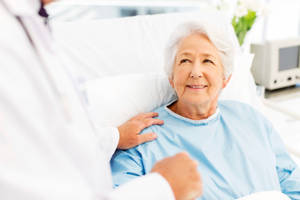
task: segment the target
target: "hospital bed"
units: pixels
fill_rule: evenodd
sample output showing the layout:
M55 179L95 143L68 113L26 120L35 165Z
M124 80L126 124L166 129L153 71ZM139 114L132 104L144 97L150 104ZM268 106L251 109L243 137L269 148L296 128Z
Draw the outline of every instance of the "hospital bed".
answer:
M82 68L76 69L76 73L84 75L81 81L85 83L83 88L88 96L87 100L90 105L91 114L96 124L103 126L116 126L133 116L141 112L146 112L168 102L173 96L173 92L169 85L163 70L164 58L164 47L171 33L176 26L181 23L188 20L204 20L208 18L213 18L220 14L209 12L204 12L200 13L188 13L166 14L147 16L140 16L127 18L69 22L51 21L53 35L63 48L62 54L67 54L64 59L73 59L81 63ZM222 93L220 99L228 99L237 100L251 105L256 109L264 113L274 124L278 124L278 118L274 117L274 112L265 106L261 98L256 95L256 87L252 76L250 70L253 55L244 52L238 56L236 63L238 63L228 87ZM230 21L229 18L224 18L222 23L227 23L229 28ZM293 156L296 162L300 163L297 157ZM283 135L282 129L278 131ZM272 197L272 199L277 199L277 197Z

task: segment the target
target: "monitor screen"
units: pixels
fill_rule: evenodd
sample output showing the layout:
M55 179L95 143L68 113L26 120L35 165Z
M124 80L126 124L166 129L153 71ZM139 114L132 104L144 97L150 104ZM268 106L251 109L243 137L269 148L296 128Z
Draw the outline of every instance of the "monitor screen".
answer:
M291 46L293 47L281 48L279 50L279 71L280 71L297 68L299 65L299 52L300 46Z

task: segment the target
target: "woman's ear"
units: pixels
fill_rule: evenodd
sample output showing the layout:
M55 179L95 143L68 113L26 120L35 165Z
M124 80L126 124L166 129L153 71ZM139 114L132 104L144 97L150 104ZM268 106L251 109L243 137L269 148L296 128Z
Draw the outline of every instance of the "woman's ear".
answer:
M169 79L169 82L173 89L174 87L173 76L171 76L167 79Z
M226 80L226 77L223 81L223 85L222 88L224 89L226 87L232 76L232 73Z

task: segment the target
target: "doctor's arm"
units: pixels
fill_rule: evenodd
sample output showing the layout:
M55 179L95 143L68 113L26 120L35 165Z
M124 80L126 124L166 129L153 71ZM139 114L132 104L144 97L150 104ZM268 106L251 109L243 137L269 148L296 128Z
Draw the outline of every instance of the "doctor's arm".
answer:
M278 133L272 128L270 132L270 137L271 145L276 157L276 168L281 188L282 192L288 196L293 200L299 200L300 198L300 170L298 165L294 162L285 148L285 147Z

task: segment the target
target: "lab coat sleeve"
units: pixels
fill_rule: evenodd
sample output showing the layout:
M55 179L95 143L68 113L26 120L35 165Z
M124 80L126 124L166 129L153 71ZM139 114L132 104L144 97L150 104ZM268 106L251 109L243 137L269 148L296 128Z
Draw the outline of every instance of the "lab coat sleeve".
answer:
M96 130L96 134L98 141L100 147L104 153L108 161L110 160L117 147L119 140L119 132L117 128L115 127L103 127L94 120L94 117L97 117L92 114L94 112L89 104L87 93L86 84L85 86L86 81L92 79L91 76L85 75L89 73L79 73L78 70L78 64L74 63L71 62L70 59L69 55L64 53L63 48L58 48L58 54L60 57L60 59L66 63L65 66L68 66L68 70L71 74L72 78L76 84L87 112L88 112L88 116L93 124L93 125ZM100 114L102 113L98 113L96 114Z
M270 136L271 145L276 157L276 168L282 192L288 196L293 200L300 200L300 170L298 165L294 162L285 148L285 147L279 135L272 127L271 129L269 137Z
M175 200L175 198L172 190L169 184L168 183L160 174L156 173L151 173L147 175L140 177L125 184L121 186L116 189L109 195L109 199L112 200L130 199L131 200L142 200L140 199L147 200Z
M117 128L115 127L103 127L99 124L95 122L93 112L91 107L90 107L87 94L87 90L85 84L87 80L91 79L91 77L87 75L84 76L84 75L77 72L76 64L73 64L71 68L68 68L70 73L71 73L73 79L76 83L79 89L79 91L82 96L82 98L88 113L91 121L96 130L96 135L98 139L99 145L106 157L108 162L111 158L117 147L119 140L119 132ZM67 54L63 54L63 52L59 52L62 60L69 56ZM102 113L98 113L96 114L100 114Z
M115 151L116 151L119 140L119 132L117 128L113 127L101 127L97 128L97 136L99 143L99 145L103 151L106 157L108 162L109 162L111 158Z

